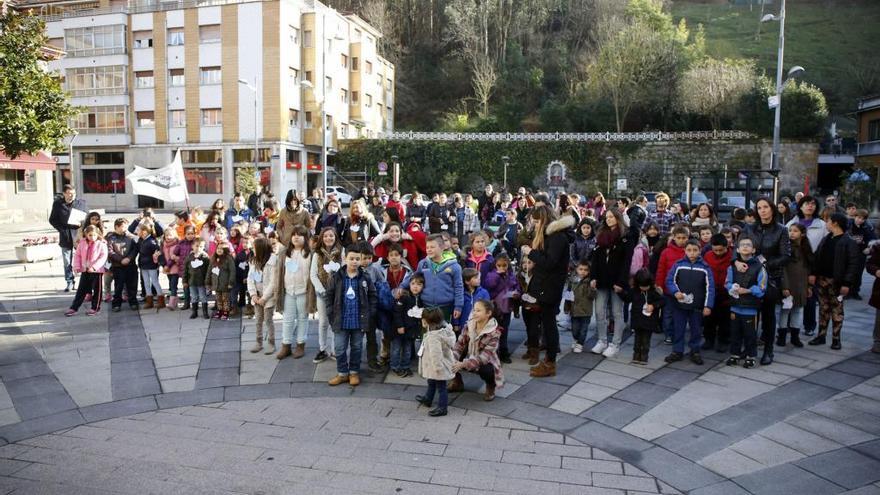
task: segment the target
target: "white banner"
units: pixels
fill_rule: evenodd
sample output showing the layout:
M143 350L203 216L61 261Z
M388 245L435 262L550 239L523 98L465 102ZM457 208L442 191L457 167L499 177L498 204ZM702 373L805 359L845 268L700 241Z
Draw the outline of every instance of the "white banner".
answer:
M147 196L170 202L178 202L188 200L188 193L180 155L178 150L173 161L167 166L157 169L149 169L137 166L126 178L132 185L132 193Z

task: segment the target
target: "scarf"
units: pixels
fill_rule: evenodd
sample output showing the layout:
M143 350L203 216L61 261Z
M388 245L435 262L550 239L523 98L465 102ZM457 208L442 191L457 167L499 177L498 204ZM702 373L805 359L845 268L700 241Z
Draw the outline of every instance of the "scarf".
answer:
M620 229L616 227L609 229L601 229L598 233L596 237L596 243L598 247L605 248L609 248L619 240L620 236Z

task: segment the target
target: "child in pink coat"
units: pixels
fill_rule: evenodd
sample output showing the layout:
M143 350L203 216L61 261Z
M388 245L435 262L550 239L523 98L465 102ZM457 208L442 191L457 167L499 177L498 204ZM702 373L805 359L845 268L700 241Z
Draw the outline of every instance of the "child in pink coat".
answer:
M164 230L162 246L161 246L164 263L162 270L166 275L169 281L169 298L167 307L173 311L178 309L178 286L181 275L183 271L183 260L175 255L175 248L180 244L176 230L168 228Z
M84 228L83 237L79 242L73 256L73 269L75 273L80 273L80 280L75 297L70 309L66 311L65 316L71 316L76 315L87 294L91 294L91 308L86 314L93 317L100 311L102 284L102 278L108 259L108 249L100 230L95 225L90 225Z

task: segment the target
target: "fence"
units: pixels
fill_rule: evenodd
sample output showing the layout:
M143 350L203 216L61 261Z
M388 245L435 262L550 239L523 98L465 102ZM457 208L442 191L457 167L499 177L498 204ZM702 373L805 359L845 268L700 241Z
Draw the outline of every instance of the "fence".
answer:
M744 131L734 130L712 131L665 132L661 131L645 132L608 132L574 133L563 132L549 133L471 133L449 132L419 132L411 131L379 133L375 139L395 141L470 141L501 142L505 141L532 142L568 141L581 142L640 142L663 141L679 141L746 140L757 139L756 135Z

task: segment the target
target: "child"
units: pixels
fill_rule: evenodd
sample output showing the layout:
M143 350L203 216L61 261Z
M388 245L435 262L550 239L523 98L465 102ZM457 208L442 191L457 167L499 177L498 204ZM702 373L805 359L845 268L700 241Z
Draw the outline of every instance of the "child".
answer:
M162 246L162 254L165 263L163 269L169 281L169 293L168 306L169 310L176 310L178 302L177 293L181 270L179 262L174 259L174 251L179 243L179 240L176 229L167 228L164 232ZM163 305L160 303L160 310Z
M648 361L652 334L656 331L660 324L659 311L664 303L662 291L654 284L653 277L649 271L643 268L636 273L633 278L633 286L630 291L622 294L623 299L631 303L630 324L634 331L633 364L646 365Z
M341 246L338 239L338 234L334 227L324 227L319 234L319 243L311 259L310 270L310 280L316 294L316 306L318 318L318 338L319 350L312 361L316 364L334 356L333 332L330 328L329 312L324 299L326 288L333 274L341 268Z
M376 329L389 329L393 313L393 303L390 296L390 290L385 284L383 271L380 263L373 263L374 255L374 249L368 241L358 241L358 250L360 257L360 266L364 271L377 294L377 311L375 317L371 322L370 327L365 329L366 333L366 349L368 366L372 372L382 372L386 363L379 361L379 342L377 338ZM383 307L383 299L379 291L386 296L384 300L387 304Z
M159 262L159 258L161 251L158 243L154 237L153 225L151 221L144 219L139 224L137 228L138 236L140 239L138 243L138 264L145 287L145 300L144 309L150 309L154 308L153 299L153 293L158 294L158 307L165 307L165 302L158 276Z
M462 271L462 276L464 284L464 292L462 310L459 318L453 320L453 328L456 334L466 325L476 301L481 300L491 300L488 291L481 286L481 277L480 272L473 268L467 268Z
M729 347L730 299L725 288L727 277L727 271L731 264L733 256L732 250L728 246L728 242L724 234L714 234L710 240L710 249L704 251L703 258L705 263L711 268L715 285L715 299L712 314L703 320L703 329L704 343L701 349L706 350L714 349L718 352L726 352Z
M800 329L803 323L804 307L807 299L811 294L811 289L808 282L813 263L813 253L807 235L806 227L799 223L793 223L788 227L792 257L783 269L783 276L781 288L783 297L777 334L776 345L782 347L786 346L786 335L790 333L792 345L796 347L804 347L799 338Z
M276 357L279 361L292 355L295 360L304 357L308 326L308 315L306 311L306 294L309 282L310 258L310 249L308 244L309 230L303 225L295 225L292 230L288 245L278 265L276 299L276 310L283 314L282 333L282 346ZM292 352L294 333L296 337L296 349Z
M580 223L577 230L577 235L574 242L571 246L571 266L576 267L582 259L589 260L591 256L596 243L595 236L595 222L588 218L584 218Z
M663 287L666 292L667 285L667 276L674 264L685 256L684 249L689 237L689 230L683 226L675 226L671 233L672 240L666 244L660 256L655 275L655 284L659 287ZM672 293L665 292L666 299L666 303L662 315L662 326L666 337L663 343L672 344L674 331L673 317L674 299Z
M364 336L363 328L369 328L376 315L377 302L375 289L360 265L361 254L358 250L358 246L354 244L349 247L345 254L345 268L336 271L326 289L325 302L330 311L335 343L337 375L327 382L331 387L347 382L352 387L358 386Z
M171 258L179 265L181 274L183 273L185 261L187 257L192 250L192 243L196 237L196 228L192 225L187 225L184 229L184 233L183 237L174 248ZM188 310L191 306L191 298L188 290L183 289L184 303L183 310ZM186 281L184 277L184 282Z
M492 316L494 309L493 304L487 300L480 300L475 303L471 317L462 331L453 349L453 356L455 360L451 370L456 375L448 387L448 392L460 392L464 390L464 385L460 372L465 371L477 373L486 385L484 401L494 401L496 388L503 386L503 374L499 359L496 351L500 340L500 330L496 321Z
M519 289L516 276L511 265L511 261L507 254L501 253L495 260L495 269L489 272L483 282L495 307L495 317L501 327L502 334L498 352L500 360L504 363L511 363L510 352L508 348L508 335L513 307L512 302L513 296L517 294Z
M478 231L471 235L471 248L466 254L464 268L474 268L481 274L481 280L485 280L486 276L494 267L494 259L491 253L486 249L489 242L489 238L484 231ZM455 322L452 323L455 327Z
M239 308L244 308L243 312L245 316L254 316L254 311L253 307L248 300L247 279L249 270L249 262L253 253L253 239L249 236L243 235L239 245L240 249L235 255L235 263L236 269L235 282L231 296L232 300L232 316L236 315Z
M204 319L209 319L206 285L211 261L204 249L205 242L201 237L197 237L192 240L191 247L193 248L184 260L184 270L183 274L184 290L189 292L191 303L191 311L190 319L197 319L199 303L201 302L203 315Z
M383 272L381 279L384 281L382 285L383 290L387 290L389 294L379 294L379 287L377 287L377 296L380 300L380 307L379 315L380 321L378 326L385 332L378 360L380 365L383 366L388 363L391 349L392 325L391 321L382 321L384 317L388 319L389 315L384 315L380 308L384 304L381 300L383 296L386 298L390 294L393 300L395 291L401 286L405 278L409 276L412 272L404 257L405 253L404 249L400 244L392 243L386 247L386 257L381 264ZM393 317L393 307L391 316Z
M495 236L501 241L503 249L511 259L518 259L519 255L519 249L516 242L517 237L524 227L517 220L517 215L515 210L509 208L505 210L506 221L499 229Z
M121 310L123 291L125 289L131 310L138 310L137 293L137 270L134 262L136 254L136 242L126 233L126 225L127 221L123 218L118 218L114 223L114 231L107 236L108 255L115 284L112 303L112 311L117 313Z
M569 278L567 290L570 294L571 300L566 302L571 318L571 329L573 338L572 351L576 353L582 353L587 337L588 329L593 312L593 301L596 295L596 289L591 286L590 271L590 262L586 259L581 259L577 264L576 268Z
M710 246L711 239L714 234L714 230L712 226L708 225L701 225L698 230L698 238L700 245L701 249L705 248L706 246Z
M427 307L436 306L443 310L445 320L458 319L462 310L464 289L460 266L453 253L444 251L444 245L441 234L432 234L427 239L426 243L427 257L419 262L414 273L422 273L426 281L423 301ZM408 288L408 279L403 282L403 288Z
M424 277L420 274L416 274L411 278L409 291L404 290L394 304L393 317L392 322L386 336L390 342L390 366L392 371L400 377L412 376L412 371L410 370L411 354L414 342L420 333L421 319L417 314L422 309L421 296L424 286Z
M521 358L528 360L529 365L533 366L539 363L540 343L542 332L540 317L540 307L534 297L529 294L529 288L532 278L532 272L534 269L534 262L526 256L522 256L521 269L517 277L519 288L519 294L514 297L521 309L522 318L526 328L527 336L527 351Z
M230 294L234 284L235 268L233 257L231 253L231 248L227 243L217 245L214 255L211 258L211 269L206 287L208 291L213 290L216 294L216 311L214 315L214 319L228 320L231 305Z
M65 316L74 316L85 299L86 293L91 294L91 309L87 312L87 316L95 316L100 310L102 283L102 279L108 256L107 245L101 235L101 230L93 225L88 225L83 232L83 238L79 240L73 256L73 267L74 273L80 273L80 279L74 300L69 309L65 312Z
M419 374L428 381L428 388L426 394L416 396L416 400L427 408L432 406L435 391L439 394L437 407L428 412L431 417L445 416L447 412L448 397L447 382L455 376L452 370L454 359L452 348L455 344L455 336L450 325L443 320L442 312L437 308L427 308L422 311L421 324L425 331L419 353Z
M670 363L683 360L685 334L689 327L690 337L688 344L691 351L690 358L694 364L703 365L700 353L702 342L702 318L710 315L714 300L714 282L711 270L701 258L699 241L691 239L685 243L685 257L674 264L669 272L666 281L667 290L675 299L672 309L674 324L673 352L666 357L666 362Z
M267 344L265 354L269 355L275 352L275 329L273 319L275 304L275 289L277 265L277 257L271 250L270 245L267 239L261 237L254 240L254 248L249 259L249 268L246 281L248 293L253 304L256 321L256 345L250 350L254 354L263 350L263 328L264 322L268 331L266 337Z
M737 248L738 260L749 266L745 272L741 272L734 266L728 267L727 280L725 286L731 298L731 323L730 327L731 341L730 351L731 355L725 363L729 366L737 365L740 359L744 359L743 368L754 368L757 354L757 318L767 286L768 275L761 262L754 257L755 250L754 239L744 236L738 240Z
M212 238L209 242L207 252L212 257L218 245L228 243L228 231L223 227L217 227L214 232Z
M650 250L653 251L653 249L656 245L661 235L656 223L650 221L644 228L645 236Z
M809 345L822 345L826 343L826 338L829 322L832 328L832 350L841 350L841 332L845 316L843 300L849 293L851 288L861 284L860 259L864 256L853 239L846 234L848 220L843 213L831 213L826 224L828 234L820 243L816 250L816 256L812 274L815 278L819 302L819 326L817 336L808 342Z

